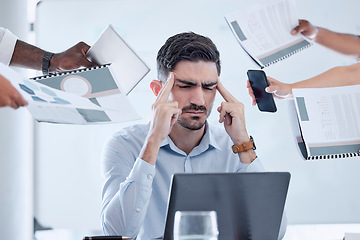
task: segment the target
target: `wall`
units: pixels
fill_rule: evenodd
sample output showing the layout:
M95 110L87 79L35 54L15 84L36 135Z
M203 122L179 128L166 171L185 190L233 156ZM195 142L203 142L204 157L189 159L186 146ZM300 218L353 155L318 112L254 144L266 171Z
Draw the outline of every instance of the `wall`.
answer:
M135 107L144 119L139 122L149 121L151 103L155 100L149 89L149 82L156 77L155 57L157 51L169 36L182 31L193 31L210 37L217 45L221 53L223 70L221 78L224 84L237 99L244 102L248 132L254 136L258 148L257 152L268 171L289 171L292 176L286 208L290 224L319 223L360 222L360 202L355 200L360 197L360 190L355 186L360 180L357 169L360 169L360 163L358 159L306 162L301 159L291 131L286 101L277 101L278 112L274 114L259 112L256 107L252 108L246 87L246 70L257 68L237 43L224 19L225 15L254 2L245 0L171 1L160 0L82 1L55 0L41 2L38 7L36 27L38 45L54 52L62 51L82 40L91 45L108 24L114 25L117 30L145 60L152 70L129 96ZM84 228L100 229L99 218L101 207L100 160L102 146L111 135L121 128L138 122L89 126L70 126L47 124L36 124L36 215L50 226L84 229ZM267 74L285 82L293 82L311 77L335 66L354 63L353 59L347 58L320 46L315 45L308 49L265 69ZM330 1L298 0L298 17L310 20L316 25L343 32L360 33L358 18L359 0ZM215 110L209 120L215 123L218 117ZM215 105L219 104L222 100L218 95Z
M6 108L0 108L0 207L0 231L2 239L24 240L29 239L33 239L33 171L33 120L25 108L17 110L16 111L6 106ZM10 30L21 39L26 41L29 29L29 25L27 21L27 0L16 0L8 1L0 0L0 26ZM20 72L25 75L25 71Z

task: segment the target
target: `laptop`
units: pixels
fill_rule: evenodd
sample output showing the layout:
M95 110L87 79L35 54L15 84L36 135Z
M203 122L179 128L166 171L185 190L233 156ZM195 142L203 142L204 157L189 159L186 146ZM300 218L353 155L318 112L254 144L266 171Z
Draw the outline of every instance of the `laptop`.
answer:
M164 240L168 240L173 239L173 230L174 216L176 211L216 211L218 224L219 234L218 239L225 240L243 239L262 240L277 240L278 236L288 189L290 178L290 173L286 172L258 172L254 173L222 173L200 174L174 174L172 180L168 204L164 236Z

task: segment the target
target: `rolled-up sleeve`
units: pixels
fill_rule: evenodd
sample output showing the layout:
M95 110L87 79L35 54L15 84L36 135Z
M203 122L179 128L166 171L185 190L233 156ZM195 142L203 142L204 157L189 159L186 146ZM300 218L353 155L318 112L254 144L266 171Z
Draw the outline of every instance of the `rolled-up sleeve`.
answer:
M9 65L12 57L16 42L18 38L11 32L7 29L3 28L0 28L0 62L6 65Z

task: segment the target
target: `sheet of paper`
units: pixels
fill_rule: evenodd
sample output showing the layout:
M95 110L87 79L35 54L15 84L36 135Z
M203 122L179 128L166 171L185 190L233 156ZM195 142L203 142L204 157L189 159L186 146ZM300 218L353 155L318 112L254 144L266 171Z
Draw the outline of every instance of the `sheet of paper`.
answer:
M350 86L328 88L294 89L293 93L296 105L296 109L299 117L302 133L304 140L307 144L309 151L314 153L316 149L329 150L328 154L340 148L345 152L358 152L360 145L360 85Z
M345 233L344 240L360 240L360 232L358 233Z
M127 95L142 79L150 70L148 66L130 46L114 29L110 24L104 31L98 39L91 47L87 53L87 57L93 61L102 64L107 64L111 63L110 67L109 67L112 74L118 85L119 89Z
M229 14L225 17L236 38L245 51L261 66L266 66L287 57L304 48L312 44L300 34L294 36L290 34L291 30L298 25L298 20L296 12L295 0L269 0L260 5L261 4L256 4L243 9L240 11Z
M140 118L134 111L126 96L115 98L124 104L124 108L110 108L104 108L95 104L88 99L80 96L55 89L34 81L25 78L10 68L0 63L0 74L10 81L11 83L21 94L28 102L27 108L32 115L37 121L64 124L91 124L100 123L123 122Z

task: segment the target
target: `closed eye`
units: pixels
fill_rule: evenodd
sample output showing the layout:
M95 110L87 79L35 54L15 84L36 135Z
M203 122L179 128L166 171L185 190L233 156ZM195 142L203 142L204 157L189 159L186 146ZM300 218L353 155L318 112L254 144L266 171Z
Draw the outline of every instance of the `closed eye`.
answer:
M207 90L214 90L216 88L214 87L204 87L206 86L202 87Z
M218 82L213 82L209 83L206 83L202 84L202 87L207 90L211 90L209 91L216 89L217 83Z

